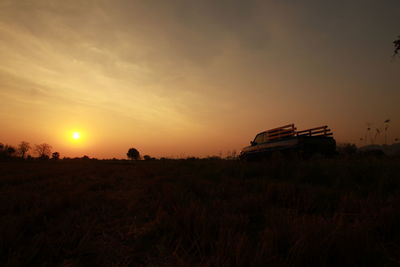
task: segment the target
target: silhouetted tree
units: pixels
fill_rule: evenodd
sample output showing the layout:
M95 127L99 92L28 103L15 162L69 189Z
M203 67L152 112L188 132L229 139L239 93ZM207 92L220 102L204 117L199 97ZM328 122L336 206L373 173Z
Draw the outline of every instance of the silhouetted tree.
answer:
M48 159L50 156L52 147L48 144L44 143L43 144L39 144L35 145L34 151L35 151L39 158L46 159Z
M15 154L16 150L14 147L10 146L8 146L6 151L9 157L10 156L11 157Z
M0 158L9 158L13 157L16 151L16 149L12 146L6 144L6 145L0 143Z
M400 50L400 36L398 36L398 39L394 41L393 40L394 48L394 52L393 56L399 55L398 54Z
M29 143L24 141L22 141L18 146L18 153L22 156L20 157L25 158L26 153L30 150L31 147Z
M132 160L139 160L140 158L140 154L138 150L134 148L130 148L127 153L128 158L130 158Z
M59 152L56 152L52 153L52 159L55 160L59 160L60 156L60 153Z

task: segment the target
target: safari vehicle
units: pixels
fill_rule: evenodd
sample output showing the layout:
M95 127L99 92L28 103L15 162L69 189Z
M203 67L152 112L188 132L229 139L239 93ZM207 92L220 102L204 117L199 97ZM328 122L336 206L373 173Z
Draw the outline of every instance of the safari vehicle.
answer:
M277 151L288 154L293 153L306 156L310 156L314 154L329 155L336 153L336 143L328 126L324 126L298 131L294 124L290 124L284 126L268 130L257 134L253 141L250 142L251 145L243 148L239 157L243 160L252 160L270 156L272 154Z

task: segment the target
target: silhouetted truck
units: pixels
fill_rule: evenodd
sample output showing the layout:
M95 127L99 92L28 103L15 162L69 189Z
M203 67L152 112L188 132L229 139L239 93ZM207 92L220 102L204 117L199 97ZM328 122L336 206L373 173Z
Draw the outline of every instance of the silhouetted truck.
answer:
M291 124L268 130L257 134L253 141L250 142L251 145L243 148L240 154L240 159L245 160L252 160L270 156L273 153L278 151L284 153L293 153L306 156L310 156L314 154L329 155L336 153L336 142L332 136L332 133L328 126L324 126L298 131L294 124Z

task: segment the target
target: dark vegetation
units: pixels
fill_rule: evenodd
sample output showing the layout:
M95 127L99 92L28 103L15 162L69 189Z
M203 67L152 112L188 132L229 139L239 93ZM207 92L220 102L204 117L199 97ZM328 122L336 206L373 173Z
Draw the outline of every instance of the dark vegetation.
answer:
M306 160L293 159L285 160L279 155L265 162L242 162L234 160L208 159L124 161L77 160L17 161L0 162L0 266L38 265L101 266L152 265L190 266L197 265L228 266L347 266L400 265L400 158L348 154L334 159L315 158Z
M32 155L28 154L31 149L37 157L37 159L44 160L50 159L50 155L52 155L52 159L59 159L60 155L58 151L51 154L52 148L48 143L37 144L32 148L29 142L22 141L15 147L11 145L0 143L0 161L9 160L14 160L18 159L22 160L27 159L33 159Z
M400 47L400 37L399 35L397 39L393 41L394 47L394 52L393 56L399 55Z
M130 148L127 153L127 157L132 160L139 160L140 158L140 154L138 150L134 148Z

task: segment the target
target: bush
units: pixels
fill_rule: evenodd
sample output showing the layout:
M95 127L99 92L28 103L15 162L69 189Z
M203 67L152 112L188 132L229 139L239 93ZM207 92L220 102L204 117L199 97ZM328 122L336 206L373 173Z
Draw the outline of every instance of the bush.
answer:
M148 155L145 155L144 154L143 159L147 161L152 160L157 160L155 158Z

